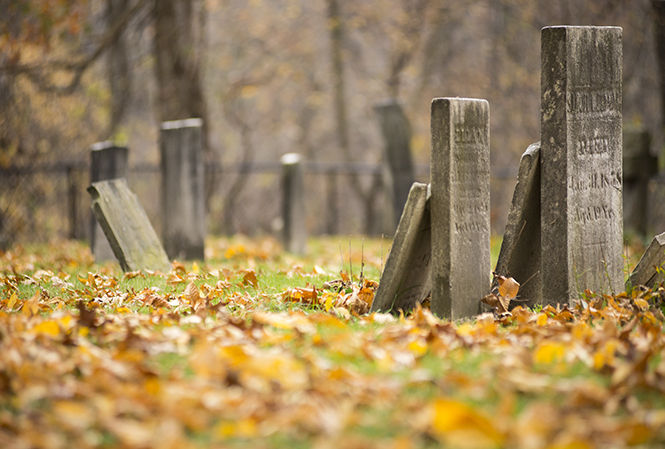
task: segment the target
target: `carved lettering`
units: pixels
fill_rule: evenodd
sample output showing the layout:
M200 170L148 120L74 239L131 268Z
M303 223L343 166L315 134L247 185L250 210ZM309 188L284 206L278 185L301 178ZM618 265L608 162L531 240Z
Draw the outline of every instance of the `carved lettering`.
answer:
M585 224L591 222L595 222L601 220L612 220L616 218L616 213L608 204L604 204L602 205L579 207L575 208L574 218L576 222Z
M612 170L608 172L593 172L585 174L582 178L573 178L570 182L570 188L576 192L589 190L613 188L620 190L622 184L621 180L622 176L619 170Z
M609 152L611 147L610 143L610 139L608 137L604 137L586 138L582 137L576 140L576 151L577 155L582 156L605 154Z
M485 223L478 221L471 221L467 222L455 223L455 229L457 233L483 232L486 230Z
M464 123L464 122L454 124L454 139L455 143L480 144L486 144L486 131L484 127Z
M622 103L621 89L617 87L607 88L595 88L583 86L574 88L568 93L567 102L567 111L576 114L603 113L621 113L620 106Z

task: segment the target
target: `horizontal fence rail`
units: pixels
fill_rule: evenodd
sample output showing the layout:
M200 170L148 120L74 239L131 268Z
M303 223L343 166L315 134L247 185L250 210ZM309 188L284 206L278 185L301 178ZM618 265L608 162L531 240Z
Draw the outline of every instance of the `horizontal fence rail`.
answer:
M74 160L0 167L0 247L16 241L45 241L55 237L87 239L90 220L89 199L85 191L89 183L90 161ZM205 167L209 230L213 233L237 232L250 233L275 233L279 225L279 182L282 165L277 160L242 163L207 163ZM370 232L363 224L368 220L381 221L380 217L368 217L367 200L375 204L374 208L379 215L388 207L385 190L371 191L371 180L384 175L386 169L382 164L366 162L303 161L303 166L307 188L307 222L311 234L337 233L361 233ZM151 162L138 162L129 167L128 182L138 196L155 228L160 233L159 190L160 164ZM502 188L515 180L517 171L493 166L491 175L492 183L501 183ZM364 199L352 189L347 177L358 177L375 198ZM499 213L493 212L493 218L502 216L509 200L505 194L493 192L493 202L497 199ZM415 164L414 169L417 181L429 182L429 164ZM234 202L227 199L231 186L239 176L247 178L239 191L234 191ZM234 216L227 218L223 209L232 207ZM500 220L494 230L502 230Z

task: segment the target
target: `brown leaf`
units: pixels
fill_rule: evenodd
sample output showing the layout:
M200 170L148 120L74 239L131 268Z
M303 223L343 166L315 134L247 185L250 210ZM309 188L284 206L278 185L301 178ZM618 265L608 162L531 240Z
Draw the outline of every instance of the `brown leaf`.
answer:
M497 276L498 288L499 295L509 300L515 299L518 293L520 285L514 278L510 277L501 276Z

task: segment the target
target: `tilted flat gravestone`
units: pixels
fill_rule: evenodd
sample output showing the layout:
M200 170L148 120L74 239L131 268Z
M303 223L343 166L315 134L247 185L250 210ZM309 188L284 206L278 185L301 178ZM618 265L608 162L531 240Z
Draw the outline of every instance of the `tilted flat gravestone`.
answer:
M541 294L541 284L540 265L541 261L540 246L541 229L540 216L540 143L534 143L529 146L521 158L518 174L518 179L514 192L495 272L499 275L513 278L520 283L519 298L527 300L531 303L538 302Z
M304 178L303 167L301 156L295 153L287 153L281 157L282 171L282 206L283 228L283 243L287 251L298 254L304 254L306 250L307 232L306 228Z
M431 291L431 223L429 198L430 196L428 184L414 183L411 188L398 225L390 252L373 302L371 307L371 311L396 313L401 310L406 313L427 298Z
M96 143L92 145L90 153L90 183L104 180L120 178L126 178L128 170L128 151L127 147L116 146L112 142L107 141ZM97 263L115 259L113 252L101 228L93 215L91 218L90 232L90 244L94 258Z
M378 104L374 108L379 121L384 139L384 153L390 177L390 192L395 226L399 223L400 217L415 178L414 170L411 153L411 130L409 122L400 104L395 100L387 100Z
M160 133L162 229L165 249L170 258L204 259L204 242L206 230L205 222L206 218L205 205L203 152L202 143L202 119L192 118L184 120L172 121L162 123Z
M658 172L658 158L650 154L651 139L648 131L643 128L624 128L623 133L623 208L624 230L644 235L647 233L647 190L649 179Z
M653 238L651 243L643 255L627 281L627 286L633 286L644 285L648 287L652 287L657 283L665 281L665 233L661 233Z
M617 27L576 27L563 26L542 28L541 112L541 222L543 302L548 303L568 303L586 289L602 293L619 293L623 288L622 158L622 29Z
M433 100L431 114L432 150L431 177L432 257L432 311L438 315L454 319L471 316L478 313L480 299L488 293L490 285L490 189L489 134L489 103L485 100L457 98L438 98Z
M129 188L125 179L115 179L93 183L88 189L92 199L92 206L93 212L103 231L116 257L124 271L149 270L157 270L166 273L170 268L169 260L148 218L135 195Z

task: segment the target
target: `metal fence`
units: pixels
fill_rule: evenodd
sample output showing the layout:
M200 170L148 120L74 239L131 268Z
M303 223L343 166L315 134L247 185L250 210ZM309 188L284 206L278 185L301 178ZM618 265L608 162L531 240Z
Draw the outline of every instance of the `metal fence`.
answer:
M41 242L56 238L87 239L91 221L90 202L86 189L89 183L89 164L83 161L66 161L52 164L41 164L0 168L0 246L6 246L14 243ZM281 164L277 161L227 165L211 164L206 165L207 227L210 234L237 232L251 235L256 234L276 233L280 226L280 182ZM368 190L376 178L381 179L383 172L381 164L307 161L304 166L306 193L306 223L310 234L354 234L367 233L367 204L353 187L353 177ZM160 204L160 165L143 163L129 166L128 183L139 199L157 232L161 232ZM510 191L515 174L506 171L492 174L492 214L493 230L501 232L509 195L501 192ZM371 233L391 233L394 225L390 216L384 213L391 207L384 189L378 189L370 199L375 216L371 217L376 224ZM429 182L429 165L416 165L416 181ZM229 217L229 206L233 209Z

